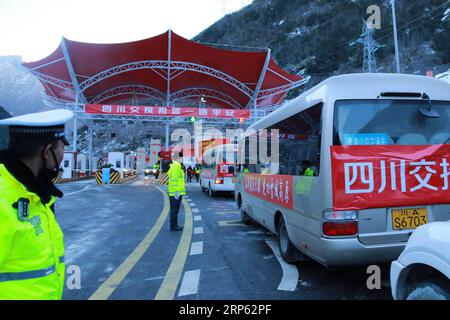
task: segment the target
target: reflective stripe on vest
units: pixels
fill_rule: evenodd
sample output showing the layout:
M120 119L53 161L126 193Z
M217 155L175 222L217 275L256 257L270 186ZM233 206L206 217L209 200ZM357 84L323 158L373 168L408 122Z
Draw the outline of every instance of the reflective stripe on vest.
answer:
M0 282L13 281L21 280L25 280L44 277L49 275L55 273L56 269L54 265L53 266L43 269L39 270L22 272L10 273L0 273Z
M65 256L60 256L59 259L59 263L65 263Z

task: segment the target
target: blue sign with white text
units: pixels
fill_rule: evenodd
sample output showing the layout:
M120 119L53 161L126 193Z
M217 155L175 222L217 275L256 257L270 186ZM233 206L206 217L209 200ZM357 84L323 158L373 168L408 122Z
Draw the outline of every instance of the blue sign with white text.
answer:
M388 135L385 133L366 133L362 134L344 134L344 140L343 145L388 145L390 140Z

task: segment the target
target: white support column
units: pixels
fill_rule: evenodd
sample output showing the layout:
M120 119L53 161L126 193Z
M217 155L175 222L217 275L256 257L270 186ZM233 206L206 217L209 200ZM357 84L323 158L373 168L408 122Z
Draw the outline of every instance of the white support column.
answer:
M170 125L169 121L166 122L165 135L165 145L166 151L169 151L169 143L170 135L169 133L170 129Z
M269 62L270 64L271 55L271 51L268 47L266 57L263 67L261 71L260 77L253 93L253 95L250 102L248 102L252 104L247 106L250 107L248 108L252 107L254 116L256 116L257 99L268 68Z
M172 32L170 29L168 32L168 49L167 68L167 82L166 101L166 106L169 106L171 102L170 99L170 90L171 70L171 48L172 36Z
M73 119L73 150L75 153L77 150L77 122L76 113Z
M75 71L73 67L71 59L70 54L67 48L66 40L63 36L61 42L61 46L68 71L71 78L72 84L74 88L77 99L77 104L80 99L82 103L86 102L86 99L83 92L80 88L76 75Z
M89 169L91 172L92 175L93 165L93 153L92 155L93 149L93 133L91 128L89 126L88 131L88 153Z

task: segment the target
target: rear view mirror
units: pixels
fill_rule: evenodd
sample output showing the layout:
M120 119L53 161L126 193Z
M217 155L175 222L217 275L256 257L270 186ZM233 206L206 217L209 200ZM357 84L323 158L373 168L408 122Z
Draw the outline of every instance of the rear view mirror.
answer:
M436 111L432 109L431 105L425 107L425 106L419 108L420 113L424 116L428 118L439 118L440 116L440 114Z
M419 108L420 113L424 116L428 118L439 118L440 116L440 114L432 108L432 105L430 97L425 93L423 93L422 96L423 99L427 99L428 103L428 105L427 106L423 106Z

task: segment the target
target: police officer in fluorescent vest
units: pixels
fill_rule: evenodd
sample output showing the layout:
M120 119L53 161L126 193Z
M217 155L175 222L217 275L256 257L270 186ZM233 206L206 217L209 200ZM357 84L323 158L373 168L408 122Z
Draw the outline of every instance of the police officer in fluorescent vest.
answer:
M183 154L184 153L180 152L177 159L173 159L169 169L167 173L168 175L168 188L170 204L170 231L180 231L184 228L178 225L178 216L180 205L182 200L182 196L186 194L185 189L185 173L183 168L181 164L182 160Z
M9 143L7 149L0 151L0 299L62 299L65 273L63 234L55 218L54 208L55 196L60 198L64 195L52 182L59 172L59 167L64 155L64 145L68 145L64 132L64 124L73 117L73 112L62 109L31 114L0 120L0 125L9 127Z

